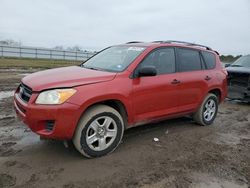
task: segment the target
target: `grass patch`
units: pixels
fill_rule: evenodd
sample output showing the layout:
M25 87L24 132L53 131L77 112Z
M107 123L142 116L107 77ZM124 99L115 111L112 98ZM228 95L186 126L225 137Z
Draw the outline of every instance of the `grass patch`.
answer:
M43 69L47 69L59 67L63 67L67 66L78 65L82 63L80 61L64 60L56 60L38 59L20 58L0 58L0 69L13 69L11 68L18 69L31 69L36 68Z

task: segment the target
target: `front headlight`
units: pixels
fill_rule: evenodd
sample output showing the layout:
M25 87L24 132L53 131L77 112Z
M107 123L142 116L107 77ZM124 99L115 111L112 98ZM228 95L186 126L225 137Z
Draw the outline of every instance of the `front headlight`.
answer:
M42 92L41 92L37 98L35 103L38 104L61 104L63 103L73 95L75 94L76 90L74 89L52 89L54 90L50 90Z

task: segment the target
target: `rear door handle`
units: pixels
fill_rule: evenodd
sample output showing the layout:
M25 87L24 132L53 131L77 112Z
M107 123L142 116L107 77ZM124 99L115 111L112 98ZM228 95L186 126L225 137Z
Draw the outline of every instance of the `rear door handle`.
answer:
M181 83L179 80L175 79L170 83L173 84L177 84Z
M206 76L205 79L207 81L211 80L211 77L210 76Z

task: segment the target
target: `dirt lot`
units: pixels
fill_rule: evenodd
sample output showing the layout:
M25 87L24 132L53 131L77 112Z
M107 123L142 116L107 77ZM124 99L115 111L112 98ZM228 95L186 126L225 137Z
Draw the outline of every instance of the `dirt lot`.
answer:
M250 105L233 101L227 101L220 106L218 116L215 122L212 126L202 127L195 124L191 119L187 117L139 127L131 129L126 132L122 143L115 152L110 155L101 158L93 159L88 159L84 158L74 150L65 148L61 142L40 140L38 136L33 133L24 125L16 119L12 107L12 97L9 97L18 84L21 77L30 72L26 70L0 70L0 187L61 187L66 188L89 187L105 187L109 188L114 187L178 187L233 188L250 188ZM154 137L159 138L159 142L152 141Z

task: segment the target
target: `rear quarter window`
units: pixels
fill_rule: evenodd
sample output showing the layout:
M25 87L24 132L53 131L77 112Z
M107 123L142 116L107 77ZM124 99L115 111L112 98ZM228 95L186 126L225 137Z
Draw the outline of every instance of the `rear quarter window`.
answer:
M203 52L201 52L206 65L207 69L214 69L216 64L216 58L214 54L209 52L201 51Z
M193 71L200 70L202 69L201 60L200 56L199 51L193 50L191 49L179 48L177 49L178 59L178 71L181 72Z

